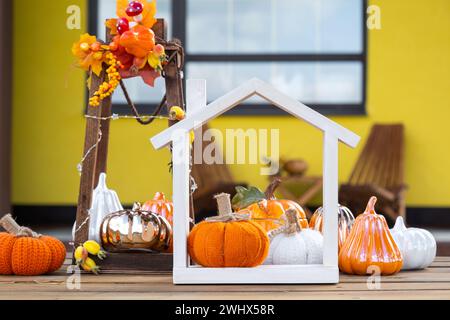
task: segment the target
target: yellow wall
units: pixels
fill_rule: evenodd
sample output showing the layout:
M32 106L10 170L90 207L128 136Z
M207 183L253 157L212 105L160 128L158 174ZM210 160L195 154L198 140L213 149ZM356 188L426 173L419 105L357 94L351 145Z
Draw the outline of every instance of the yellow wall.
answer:
M380 6L382 11L382 30L371 31L369 42L368 117L333 117L336 121L361 135L364 141L356 151L340 146L340 180L345 181L348 177L372 124L376 122L404 122L406 126L406 181L410 188L407 197L408 206L450 206L450 171L446 167L450 162L450 131L448 123L450 116L450 0L413 1L407 0L379 0L370 2ZM13 202L17 204L75 204L77 197L79 178L76 166L82 154L85 121L82 116L84 93L84 76L81 71L70 67L73 61L70 52L71 45L79 36L80 30L70 31L65 28L67 5L78 4L85 10L86 1L76 0L40 1L38 7L33 0L14 0L14 7L14 92L13 147ZM158 190L170 194L171 182L167 167L169 152L155 152L147 140L165 127L165 121L146 128L128 120L112 122L109 183L119 194L123 203L145 199ZM287 157L303 157L311 163L310 173L321 173L321 135L306 125L288 117L269 118L265 117L221 117L213 122L212 126L222 129L229 127L255 128L281 128L281 154ZM236 180L252 182L262 188L266 182L265 178L258 175L259 166L232 166Z

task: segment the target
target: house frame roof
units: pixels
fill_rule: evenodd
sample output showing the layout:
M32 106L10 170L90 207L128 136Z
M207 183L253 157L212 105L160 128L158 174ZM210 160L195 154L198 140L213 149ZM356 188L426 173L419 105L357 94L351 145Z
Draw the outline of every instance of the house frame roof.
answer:
M185 119L158 134L151 139L152 144L156 149L160 149L170 144L175 138L176 132L187 132L199 128L211 120L225 113L251 97L256 95L276 106L297 118L301 119L313 126L323 131L333 135L340 141L353 148L357 146L361 138L351 131L310 108L297 100L281 92L269 84L257 78L253 78L214 101L206 107L187 115Z

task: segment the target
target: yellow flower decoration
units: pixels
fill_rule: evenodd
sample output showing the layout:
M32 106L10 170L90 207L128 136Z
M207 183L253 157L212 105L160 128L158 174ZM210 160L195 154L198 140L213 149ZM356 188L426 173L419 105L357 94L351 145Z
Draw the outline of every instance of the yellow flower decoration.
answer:
M90 47L93 43L97 42L97 38L94 36L92 36L87 33L86 33L82 35L81 35L79 41L73 44L72 49L72 51L73 55L80 59L85 59L90 53Z
M104 52L93 48L97 47L102 48L98 44L97 38L86 33L80 36L80 40L72 45L72 52L74 56L78 58L78 63L79 67L87 71L91 70L98 76L100 76L102 69L102 65L105 59Z

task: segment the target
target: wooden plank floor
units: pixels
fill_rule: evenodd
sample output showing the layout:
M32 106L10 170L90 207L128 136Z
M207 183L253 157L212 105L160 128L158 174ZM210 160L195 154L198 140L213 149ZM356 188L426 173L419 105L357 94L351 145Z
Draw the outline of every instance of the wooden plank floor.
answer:
M367 284L367 277L341 275L340 284L334 285L247 285L173 286L171 280L171 276L166 274L154 275L121 275L105 274L98 276L86 274L81 275L80 290L69 290L66 283L68 276L66 271L70 261L58 272L49 276L28 277L0 276L0 300L27 299L31 300L38 299L141 299L150 300L161 299L178 300L182 299L191 300L214 299L247 299L251 300L268 299L433 299L450 299L450 257L438 257L431 267L422 271L404 272L388 277L382 277L379 290L369 290Z

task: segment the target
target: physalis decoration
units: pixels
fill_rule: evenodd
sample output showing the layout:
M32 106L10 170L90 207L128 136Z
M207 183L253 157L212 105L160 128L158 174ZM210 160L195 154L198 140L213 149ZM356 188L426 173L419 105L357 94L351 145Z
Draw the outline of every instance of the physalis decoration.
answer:
M117 0L117 19L110 19L105 22L110 31L113 40L108 44L103 43L94 36L87 34L83 34L78 42L73 45L72 52L78 60L78 66L87 71L91 71L99 77L105 64L107 66L106 79L90 99L90 106L98 106L102 100L112 95L122 79L140 75L146 84L153 87L156 79L160 76L167 59L164 46L156 43L155 34L151 29L157 21L155 17L156 11L156 1L142 0L135 1ZM87 85L90 86L90 78Z
M96 257L99 260L104 260L107 256L106 252L102 250L101 246L96 241L90 240L85 242L81 245L77 247L74 253L74 257L76 261L77 265L81 266L85 271L94 273L95 274L99 274L100 268L96 263L90 256Z

